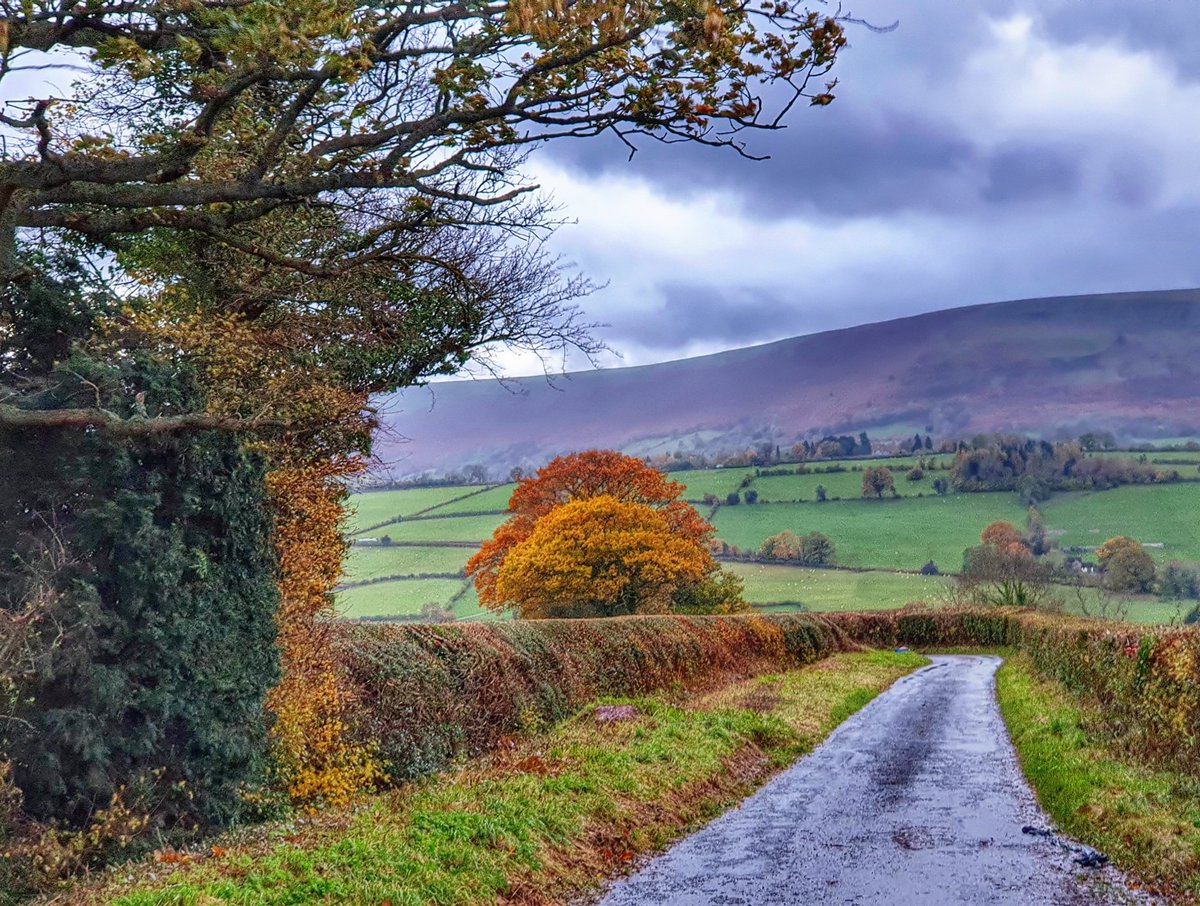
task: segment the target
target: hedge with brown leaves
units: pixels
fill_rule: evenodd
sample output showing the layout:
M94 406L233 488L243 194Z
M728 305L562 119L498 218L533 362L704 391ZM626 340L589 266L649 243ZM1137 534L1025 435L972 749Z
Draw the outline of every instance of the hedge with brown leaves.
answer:
M582 620L549 620L447 625L343 624L337 648L357 689L356 700L362 704L354 727L359 737L375 745L387 772L396 779L436 770L453 757L487 750L504 736L562 718L595 698L710 687L728 680L796 666L857 647L844 633L822 616L799 614L775 616L684 617L672 616Z
M1200 764L1200 630L1156 628L1015 610L910 608L869 613L756 615L716 617L663 616L594 620L556 620L447 625L342 624L336 646L361 702L353 733L376 749L389 775L398 779L434 771L454 757L486 750L507 735L559 720L595 698L712 687L729 680L800 665L855 647L1011 647L1028 653L1039 672L1098 704L1114 731L1138 756L1196 773Z

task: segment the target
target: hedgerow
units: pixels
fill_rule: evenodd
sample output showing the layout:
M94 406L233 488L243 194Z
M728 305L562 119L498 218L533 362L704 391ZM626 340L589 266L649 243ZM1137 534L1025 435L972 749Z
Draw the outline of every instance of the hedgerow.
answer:
M1148 629L1119 623L1004 609L969 610L909 608L885 612L708 617L633 617L604 620L554 620L444 626L346 624L338 628L335 643L360 705L352 733L376 751L389 776L397 780L436 770L452 758L491 748L506 735L561 718L596 697L713 686L734 678L801 664L862 644L877 647L1006 647L1026 651L1040 673L1094 699L1111 725L1112 734L1140 757L1196 773L1200 764L1200 630Z
M629 695L658 690L708 688L730 679L811 662L832 653L857 647L840 629L822 617L798 614L767 617L635 617L598 620L550 620L450 626L343 624L337 632L337 649L357 691L356 734L375 748L390 777L399 779L435 770L456 756L486 750L506 735L562 718L588 701L605 695Z
M263 709L265 695L278 676L271 526L264 504L262 458L242 451L235 439L212 431L129 438L65 429L52 439L20 430L0 432L0 611L26 634L21 656L10 667L0 662L0 686L11 718L0 724L0 761L8 760L29 817L77 829L92 828L100 812L126 808L144 813L148 831L225 825L245 812L244 791L265 781L267 730ZM70 360L71 372L94 383L98 400L130 385L174 412L195 404L195 388L187 371L147 357L132 358L118 370L78 356ZM54 386L43 395L42 408L71 406L70 391Z

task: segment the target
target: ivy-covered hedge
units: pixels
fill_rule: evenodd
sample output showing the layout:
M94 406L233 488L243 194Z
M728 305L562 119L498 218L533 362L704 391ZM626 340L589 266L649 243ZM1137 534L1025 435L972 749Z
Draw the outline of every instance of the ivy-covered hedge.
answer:
M146 437L116 438L99 431L28 432L20 429L0 432L0 628L10 625L21 630L20 646L0 641L0 763L11 762L12 780L23 795L25 814L43 823L86 830L119 807L141 816L140 827L146 834L227 824L246 812L245 791L267 780L268 730L264 712L264 697L279 675L274 616L279 603L274 581L275 560L260 457L241 450L237 439L217 432L182 432ZM137 388L164 411L203 411L202 400L186 372L148 357L132 357L118 369L79 357L69 359L74 377L45 391L38 403L44 409L74 405L70 389L86 378L109 409L120 411L126 388Z
M834 625L820 616L800 614L775 616L697 617L672 616L582 620L555 620L455 625L344 624L337 637L341 658L352 677L360 698L357 733L376 746L390 776L399 779L435 770L453 757L493 747L505 735L562 718L596 697L713 686L728 679L797 666L856 646Z
M1113 622L1009 610L905 610L867 613L708 617L632 617L609 620L564 620L440 626L347 624L339 629L338 648L361 698L357 734L376 744L390 774L398 780L437 769L453 757L492 748L504 735L564 717L593 698L676 688L696 689L743 676L800 665L861 644L876 647L1010 647L1028 652L1040 673L1094 699L1112 723L1115 738L1123 739L1139 756L1195 773L1200 772L1200 630L1151 629Z

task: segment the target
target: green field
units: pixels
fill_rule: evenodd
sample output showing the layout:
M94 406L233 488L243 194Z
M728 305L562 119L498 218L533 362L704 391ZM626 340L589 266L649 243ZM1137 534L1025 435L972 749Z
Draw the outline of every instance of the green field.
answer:
M831 473L810 473L799 475L757 477L752 486L758 493L760 502L816 501L816 490L819 485L825 487L829 499L856 500L862 498L863 474L857 470ZM929 471L921 481L908 481L904 469L893 472L894 485L898 496L915 497L919 495L934 496L933 481L940 476L948 481L949 473L942 471Z
M414 542L462 541L482 542L491 536L495 530L506 518L501 514L469 516L435 517L431 513L431 518L405 520L388 526L384 529L379 530L378 535L386 534L395 541Z
M721 506L713 519L720 539L738 547L756 549L767 536L785 530L801 533L820 530L836 545L839 566L915 570L931 559L945 573L959 570L964 549L977 543L982 528L1000 518L1024 527L1028 512L1014 493L990 493L861 500L861 472L757 478L752 486L767 500L824 484L834 497L842 481L848 498L839 501ZM1155 559L1200 562L1200 483L1134 486L1108 491L1056 495L1041 507L1051 536L1064 546L1096 547L1114 535L1127 534L1148 545ZM746 598L753 603L798 602L812 610L873 609L897 606L918 598L934 598L945 579L882 572L856 573L843 570L808 570L776 565L734 564L730 567L746 578ZM440 518L406 519L374 532L400 542L427 544L446 541L481 542L506 518L502 515L452 516L454 512L504 508L512 486L506 485L446 504L474 488L442 488L356 494L360 520L437 506L430 514ZM385 548L353 546L346 566L349 582L384 576L455 572L463 567L474 549L430 546ZM352 616L412 614L428 601L446 602L464 586L460 580L399 580L345 590L338 597ZM669 477L687 482L697 496L735 489L750 469L677 472ZM1165 622L1178 619L1192 604L1142 598L1129 605L1128 618L1137 622ZM931 485L932 477L948 473L934 471L919 483L906 482L901 472L896 483L902 493ZM472 592L455 610L461 616L480 613Z
M462 499L453 501L438 507L429 514L439 516L460 513L501 512L507 509L508 502L516 485L510 483L486 490Z
M464 579L411 579L376 583L344 589L336 594L336 605L340 614L350 618L407 616L417 614L423 605L430 602L452 607L457 619L496 619L493 614L481 608L474 587Z
M741 482L746 476L755 474L753 468L730 468L724 469L688 470L667 473L667 478L685 485L687 489L684 497L691 501L701 501L706 494L713 494L722 499L732 491L739 490Z
M862 459L831 461L816 460L807 464L813 469L818 469L828 465L840 465L848 469L852 467L863 467L880 465L907 469L917 464L919 460L934 460L939 464L953 464L955 456L950 454L937 454L932 452L924 451L920 453L886 457L871 457Z
M1027 511L1015 494L989 493L938 497L843 501L820 504L778 504L720 507L714 519L719 538L739 547L757 549L768 536L788 529L799 534L818 530L830 537L836 547L838 564L851 566L917 569L932 559L943 572L956 572L961 566L963 549L977 543L981 530L993 520L1009 520L1023 527Z
M388 576L398 576L453 573L461 571L473 550L450 547L367 547L355 545L350 551L346 560L345 581L354 582Z
M350 502L352 513L350 520L349 533L355 534L368 527L393 519L418 513L475 490L468 487L437 487L365 492L352 495Z
M1166 601L1144 596L1130 602L1118 612L1111 615L1133 623L1146 624L1163 624L1170 623L1181 624L1184 617L1198 603L1194 601ZM1098 610L1093 608L1091 612L1093 616L1104 615Z
M1200 483L1183 483L1171 485L1128 486L1106 491L1056 495L1042 507L1047 526L1060 545L1096 547L1115 535L1127 535L1144 544L1163 544L1146 550L1157 560L1200 561Z
M349 588L337 593L336 606L342 615L356 618L374 616L400 616L417 614L425 603L434 602L445 605L464 587L465 579L416 579L377 583ZM456 615L461 617L478 610L477 602L472 598L467 608L455 608Z
M1109 451L1093 454L1106 458L1125 458L1137 460L1144 455L1149 462L1169 464L1176 463L1194 463L1200 466L1200 451L1190 450L1180 451Z
M786 566L748 563L728 563L724 567L744 578L745 584L745 599L752 604L783 602L802 604L809 611L838 611L897 608L916 600L934 601L939 598L948 580L944 578L901 573L879 572L854 572L845 570L809 569Z

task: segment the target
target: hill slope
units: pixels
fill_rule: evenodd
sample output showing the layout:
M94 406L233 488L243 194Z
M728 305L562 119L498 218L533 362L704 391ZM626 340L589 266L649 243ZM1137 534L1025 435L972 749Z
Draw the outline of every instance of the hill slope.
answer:
M769 439L784 444L823 433L867 430L873 437L906 436L930 426L935 437L1007 429L1053 437L1100 429L1138 440L1200 432L1200 289L1034 299L967 307L816 334L695 358L646 366L573 373L550 384L543 376L512 381L459 381L408 391L383 402L385 433L376 450L396 477L481 463L501 473L515 465L537 465L559 452L590 447L616 447L639 453L693 449L726 450Z

